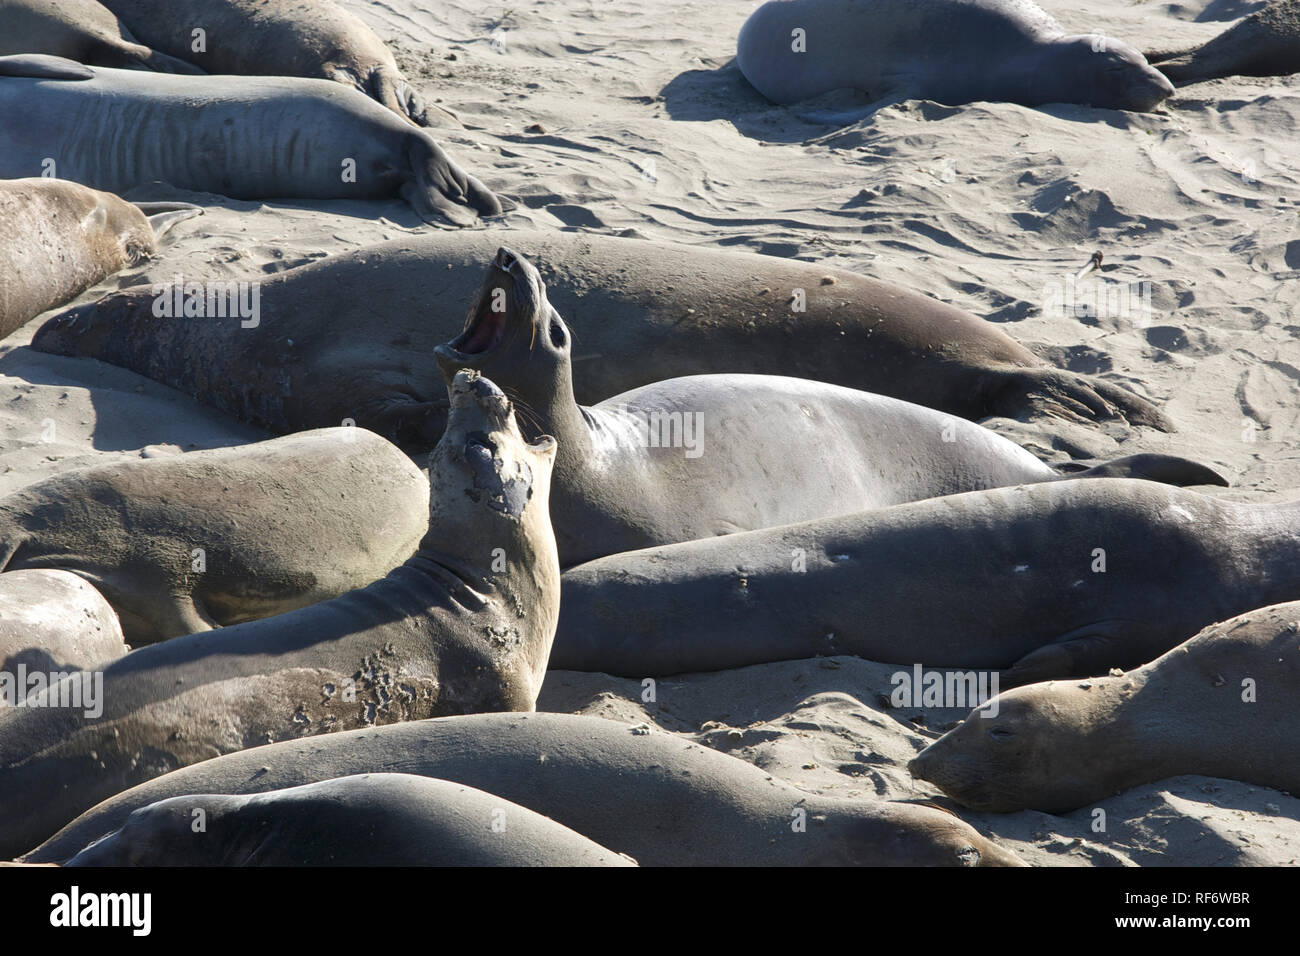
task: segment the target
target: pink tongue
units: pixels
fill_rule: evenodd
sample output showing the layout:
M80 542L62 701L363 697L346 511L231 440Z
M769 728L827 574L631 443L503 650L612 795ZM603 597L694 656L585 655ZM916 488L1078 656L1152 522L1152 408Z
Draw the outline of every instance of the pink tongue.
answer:
M477 354L485 351L491 346L496 332L504 322L504 315L487 311L480 316L469 338L463 345L462 351L468 354Z

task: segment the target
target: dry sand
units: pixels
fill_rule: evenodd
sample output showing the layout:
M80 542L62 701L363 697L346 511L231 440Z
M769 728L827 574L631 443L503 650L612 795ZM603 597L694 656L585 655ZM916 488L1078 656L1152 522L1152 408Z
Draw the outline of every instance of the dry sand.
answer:
M1181 426L1175 435L1117 425L1089 427L1049 420L985 422L1049 460L1161 451L1205 460L1233 480L1224 497L1258 501L1295 495L1300 382L1297 304L1300 272L1300 77L1225 79L1184 89L1153 114L985 103L956 108L920 101L901 102L848 129L812 124L759 98L731 63L737 30L755 4L746 0L535 0L507 4L465 0L340 0L386 39L422 92L459 114L466 129L436 131L461 164L520 205L496 228L585 229L825 262L905 285L989 318L1035 352L1061 365L1123 383L1158 402ZM893 667L845 658L774 664L658 682L655 703L643 703L640 683L600 675L553 673L540 707L652 724L711 744L811 791L952 804L910 778L903 765L931 736L964 715L954 711L893 711L886 703ZM257 440L263 435L128 372L92 362L38 355L25 348L40 319L0 344L0 493L82 464ZM1092 807L1059 818L1037 813L960 815L1035 863L1060 865L1285 864L1300 858L1300 800L1232 781L1185 776L1105 800L1107 829L1094 833ZM207 205L207 216L177 226L158 258L91 288L78 302L140 282L254 277L425 228L403 203L248 203L160 188L135 190L131 199L185 197ZM1043 6L1076 32L1103 31L1146 49L1180 48L1209 38L1261 3L1044 2ZM1050 295L1096 251L1104 253L1102 280L1149 284L1149 312L1139 292L1129 314L1075 315L1051 308Z

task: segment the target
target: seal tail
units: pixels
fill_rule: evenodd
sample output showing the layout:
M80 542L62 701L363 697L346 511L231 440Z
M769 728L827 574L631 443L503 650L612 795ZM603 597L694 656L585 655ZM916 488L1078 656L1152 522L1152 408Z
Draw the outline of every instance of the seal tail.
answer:
M1130 424L1152 427L1165 432L1176 432L1175 424L1153 404L1130 391L1112 383L1063 370L1050 368L1019 368L1002 374L1006 382L989 397L986 414L1020 419L1026 412L1039 412L1082 423L1110 420L1123 420Z
M1229 482L1218 473L1207 466L1181 457L1151 453L1145 453L1115 459L1096 466L1059 475L1059 480L1085 478L1138 478L1178 486L1210 485L1229 487Z
M478 180L461 169L442 149L429 133L413 129L407 144L407 159L414 176L401 187L401 195L424 221L434 223L448 221L460 227L476 224L480 217L486 218L499 215L508 208L494 193Z

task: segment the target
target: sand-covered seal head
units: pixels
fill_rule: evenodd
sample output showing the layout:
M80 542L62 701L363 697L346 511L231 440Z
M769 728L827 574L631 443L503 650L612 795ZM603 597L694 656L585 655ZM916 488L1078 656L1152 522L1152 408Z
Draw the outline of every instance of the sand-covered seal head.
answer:
M574 406L571 367L571 332L547 298L545 286L537 269L520 255L503 246L496 253L483 284L471 305L463 332L452 341L435 349L435 355L445 378L464 367L509 381L526 434L540 431L553 421L557 403Z
M1107 776L1107 752L1116 741L1107 735L1114 709L1135 690L1135 682L1102 686L1096 681L1053 681L1011 689L996 697L996 716L986 716L976 709L961 724L930 745L907 765L913 776L928 781L965 806L981 812L1010 812L1030 807L1046 812L1066 812L1085 804L1098 789L1098 779Z

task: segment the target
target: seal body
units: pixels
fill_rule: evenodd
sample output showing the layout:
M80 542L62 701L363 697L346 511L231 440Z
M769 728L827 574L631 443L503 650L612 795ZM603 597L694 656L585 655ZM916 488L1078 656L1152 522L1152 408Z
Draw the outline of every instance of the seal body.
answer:
M249 445L201 451L66 472L27 486L0 500L0 569L59 568L76 573L94 585L117 610L128 642L134 646L273 615L323 601L377 580L411 556L427 528L427 479L409 459L387 441L357 428L335 428L293 435Z
M1161 72L1178 86L1233 75L1260 76L1288 75L1300 71L1300 0L1274 0L1198 48L1185 52L1148 55Z
M1151 403L1111 383L1050 367L991 323L926 296L842 270L771 257L596 235L512 231L514 246L534 256L549 297L576 335L572 367L575 399L587 405L662 379L709 373L755 373L801 377L878 393L972 419L993 415L1020 417L1035 410L1076 418L1115 419L1169 429L1173 427ZM49 320L32 342L37 350L99 358L172 386L241 419L281 432L336 425L348 417L413 452L433 447L445 423L445 386L428 355L457 333L500 238L485 231L413 235L260 279L261 324L256 328L155 317L149 290L123 290Z
M109 275L149 257L155 250L155 227L160 232L181 219L199 215L200 208L186 204L168 204L171 213L148 217L142 209L112 194L65 181L41 178L0 181L0 338L7 335L42 311L63 303Z
M563 579L564 602L550 666L639 677L731 668L769 661L851 653L881 663L1000 670L1003 685L1060 677L1094 675L1146 663L1216 620L1259 606L1300 596L1300 503L1260 505L1228 502L1156 483L1132 480L1071 480L963 494L876 511L612 556L568 570Z
M428 125L429 108L404 79L389 49L364 23L329 0L314 0L309 5L297 0L108 0L105 4L149 46L197 65L208 73L307 77L333 80L353 87L396 113L421 125ZM203 45L199 49L193 30L203 29Z
M6 27L0 37L0 56L19 54L46 54L63 57L83 63L109 67L195 74L203 71L181 59L170 57L138 42L121 21L97 0L0 0L0 22Z
M348 776L271 792L242 796L214 794L190 795L162 801L134 811L120 830L89 846L66 864L70 866L627 866L632 862L541 815L489 793L454 783L409 774L381 773ZM197 834L193 828L195 811L202 811L205 829Z
M737 65L752 85L772 102L790 104L843 88L859 89L876 99L892 96L929 99L951 104L1003 100L1031 106L1057 102L1141 111L1151 110L1173 92L1173 86L1131 45L1100 35L1070 35L1031 0L770 0L755 11L742 27L737 40Z
M556 444L550 438L527 444L519 435L509 403L492 384L467 373L454 380L450 426L431 463L430 527L415 556L370 587L281 615L164 642L135 651L102 671L102 713L92 719L82 710L36 704L0 714L0 813L25 819L6 834L6 841L34 844L81 811L119 791L174 768L272 741L432 716L480 711L532 709L544 675L558 611L559 571L547 511L547 487Z
M287 77L169 76L80 65L51 56L0 57L0 176L11 178L47 173L44 163L53 158L56 176L118 193L159 179L183 189L214 192L240 199L286 198L373 199L401 195L422 219L465 225L501 212L501 204L489 190L453 162L429 133L406 122L358 92L328 81Z
M69 572L57 570L22 570L0 574L0 671L10 675L17 689L19 664L30 673L40 672L45 676L63 671L87 669L123 656L128 651L116 616L108 602L85 580ZM16 703L0 694L0 705Z
M439 778L487 791L552 819L610 849L630 855L644 866L720 865L729 866L908 865L1019 866L1019 859L952 815L927 806L824 797L796 789L751 764L666 732L636 733L632 727L611 720L564 714L527 714L483 714L405 723L276 744L213 759L163 775L110 798L79 817L25 858L29 862L63 862L94 841L122 827L136 809L195 793L257 794L363 772L398 772ZM795 832L790 822L797 807L806 810L807 831Z
M550 302L538 271L518 254L499 249L461 335L434 351L446 377L463 367L481 371L511 390L525 410L527 427L556 436L561 445L552 495L552 518L563 567L613 553L779 525L978 489L1058 479L1062 476L1021 447L976 424L895 399L807 380L776 376L716 375L671 379L628 392L591 407L578 406L573 395L570 332ZM1209 470L1183 460L1151 456L1172 481L1221 481ZM1130 458L1137 471L1118 463L1106 473L1144 474L1145 462Z
M1295 793L1300 789L1300 723L1295 706L1300 687L1300 602L1260 608L1211 626L1150 663L1129 673L1082 682L1056 681L1017 688L997 696L997 716L972 715L925 750L908 765L913 775L930 781L964 805L997 813L1030 808L1050 813L1067 812L1138 785L1188 773L1220 777Z

